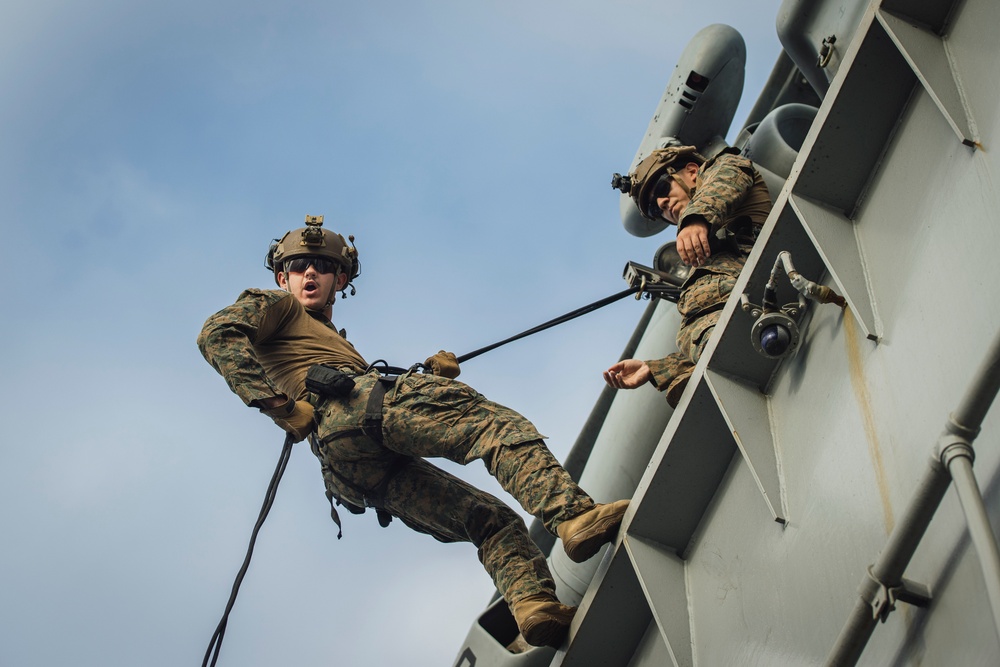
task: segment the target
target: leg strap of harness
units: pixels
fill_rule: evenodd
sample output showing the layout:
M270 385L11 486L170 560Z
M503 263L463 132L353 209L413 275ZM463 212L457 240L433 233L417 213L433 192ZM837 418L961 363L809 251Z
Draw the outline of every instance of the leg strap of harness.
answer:
M370 392L362 427L366 435L379 443L383 442L382 426L384 398L389 388L393 386L396 380L396 375L386 377L379 377Z
M389 389L395 384L397 376L381 376L376 382L371 389L367 403L362 428L366 435L381 444L384 440L382 429L384 398ZM391 464L388 471L376 488L363 492L366 504L375 508L379 524L383 527L387 527L392 519L392 515L384 509L385 494L391 480L410 462L411 456L398 455ZM350 486L357 488L347 480L343 480ZM341 479L340 475L336 476Z
M332 473L338 481L358 494L363 498L366 506L374 508L379 522L382 527L387 527L392 519L391 513L384 509L385 495L389 484L402 469L411 462L412 457L404 455L397 455L390 465L388 470L379 483L374 489L365 489L355 484L331 468ZM335 522L340 525L333 503L334 497L338 503L348 506L346 502L329 494L328 498L331 500L331 511ZM364 513L364 508L360 508L360 512L349 510L353 513Z

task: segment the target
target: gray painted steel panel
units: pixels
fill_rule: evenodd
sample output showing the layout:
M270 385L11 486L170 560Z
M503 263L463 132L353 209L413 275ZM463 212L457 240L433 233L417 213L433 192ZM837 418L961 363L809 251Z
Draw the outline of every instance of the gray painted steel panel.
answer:
M838 40L838 68L763 233L684 396L656 442L618 541L598 565L563 650L541 654L552 665L824 665L857 600L859 585L907 510L949 414L958 404L1000 327L996 285L1000 284L1000 155L994 143L1000 129L1000 87L995 84L1000 51L993 34L1000 21L997 0L923 1L885 3L896 15L879 12L879 3L850 5L840 14L857 17L851 42ZM954 489L948 490L905 572L906 579L928 586L932 600L926 609L900 602L867 642L858 665L1000 665L1000 643L980 569ZM850 310L812 303L800 324L804 340L793 356L778 362L755 355L749 341L751 318L738 307L739 292L758 303L764 282L780 250L790 250L798 270L849 298ZM1000 523L1000 415L994 410L984 420L974 468L995 533ZM601 435L614 441L627 425L610 411ZM829 0L815 13L822 17L842 5ZM778 303L794 301L794 292L784 284ZM476 664L510 664L501 655Z

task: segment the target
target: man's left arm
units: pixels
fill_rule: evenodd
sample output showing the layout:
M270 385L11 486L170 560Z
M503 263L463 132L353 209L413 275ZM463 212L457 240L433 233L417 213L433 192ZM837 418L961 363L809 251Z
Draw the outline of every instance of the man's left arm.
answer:
M722 153L705 165L699 176L699 184L691 200L678 222L679 231L692 222L702 222L710 225L709 233L714 234L719 231L751 190L754 184L756 172L750 160L740 155L728 153Z

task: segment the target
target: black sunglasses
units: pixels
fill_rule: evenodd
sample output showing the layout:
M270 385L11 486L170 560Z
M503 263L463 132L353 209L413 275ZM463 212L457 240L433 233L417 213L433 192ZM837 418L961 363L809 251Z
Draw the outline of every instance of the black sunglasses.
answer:
M658 219L664 217L663 212L660 208L657 202L657 198L665 198L669 196L673 181L671 173L665 173L658 177L654 185L649 200L648 211L649 217Z
M331 260L319 257L309 256L304 257L298 257L284 262L284 268L286 272L304 273L311 264L317 273L324 274L333 273L337 267L336 263Z
M663 173L658 179L653 188L653 198L663 198L669 196L674 181L672 173Z

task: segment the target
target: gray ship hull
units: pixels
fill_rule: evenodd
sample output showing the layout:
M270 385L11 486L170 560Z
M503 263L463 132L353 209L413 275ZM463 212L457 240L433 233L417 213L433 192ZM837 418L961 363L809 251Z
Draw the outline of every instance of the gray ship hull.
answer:
M1000 4L996 0L814 3L785 1L777 22L785 50L738 146L764 167L775 206L710 342L675 412L650 389L617 393L596 409L581 474L599 500L633 497L619 539L598 559L578 567L564 559L559 542L551 546L550 562L564 599L581 605L567 642L561 649L509 650L515 632L503 601L489 603L458 652L455 665L673 666L862 664L867 665L1000 665L995 527L1000 521L1000 418L989 407L996 390L997 286L1000 282L1000 154L994 141L1000 134L999 48L992 33L1000 26ZM764 357L752 345L754 317L741 306L740 295L757 304L781 251L789 252L799 272L844 296L847 309L810 302L797 321L801 339L795 353L779 359ZM796 113L790 158L768 164L772 152L755 133L770 112L789 103L808 107L806 117ZM655 358L672 350L673 305L662 301L636 331L640 358ZM795 302L797 294L782 275L778 303ZM636 158L653 147L657 137L645 137Z

